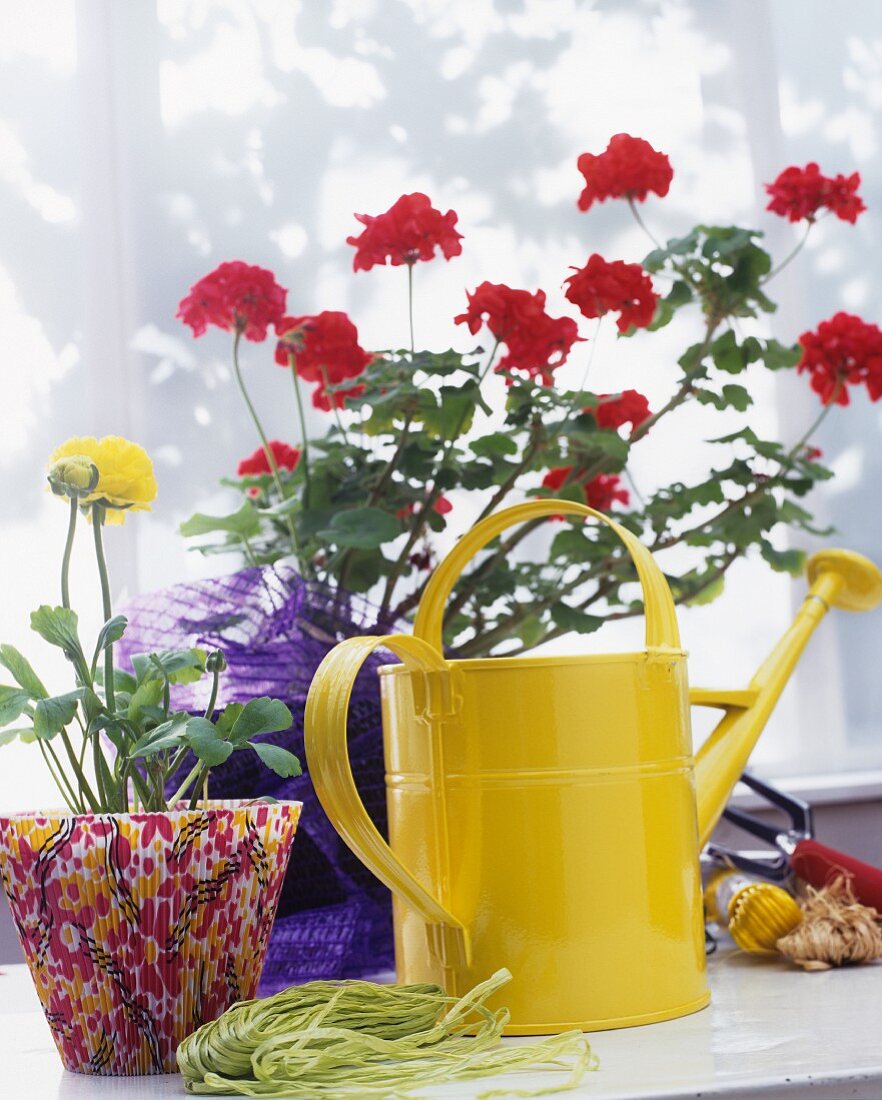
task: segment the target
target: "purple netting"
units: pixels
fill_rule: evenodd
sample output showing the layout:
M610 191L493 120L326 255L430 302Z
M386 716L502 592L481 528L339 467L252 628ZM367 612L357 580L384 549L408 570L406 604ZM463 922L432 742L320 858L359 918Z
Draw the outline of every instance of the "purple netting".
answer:
M330 648L344 637L367 633L385 633L377 623L376 610L359 597L339 594L305 581L289 567L249 568L228 576L179 586L137 597L124 609L130 623L118 650L118 663L125 667L133 653L193 646L223 649L229 666L221 681L220 705L266 695L285 700L295 717L290 731L265 738L292 750L304 764L303 717L306 695L315 670ZM393 967L390 896L388 892L349 851L324 814L307 775L285 780L266 769L253 752L239 752L211 772L210 792L213 798L270 796L303 801L304 806L289 870L283 889L260 990L268 994L294 982L320 979L363 977ZM388 657L378 656L368 661L353 689L348 731L350 760L364 804L377 827L386 836L385 784L377 666ZM174 688L174 706L196 711L207 704L210 683L206 681Z

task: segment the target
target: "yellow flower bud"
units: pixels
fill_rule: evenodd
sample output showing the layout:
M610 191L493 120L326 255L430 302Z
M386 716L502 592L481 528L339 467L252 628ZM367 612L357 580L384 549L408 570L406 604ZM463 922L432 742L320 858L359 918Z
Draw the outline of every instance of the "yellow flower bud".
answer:
M90 458L84 455L73 455L56 460L49 468L48 481L51 489L54 494L71 498L86 498L96 487L100 477L98 468Z

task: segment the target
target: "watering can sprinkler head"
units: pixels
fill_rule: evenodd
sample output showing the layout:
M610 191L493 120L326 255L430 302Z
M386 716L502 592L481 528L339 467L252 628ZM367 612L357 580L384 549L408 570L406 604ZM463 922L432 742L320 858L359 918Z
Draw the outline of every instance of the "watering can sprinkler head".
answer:
M719 691L695 689L689 693L692 704L721 708L725 714L713 732L696 754L696 778L698 805L699 833L702 846L706 843L723 812L731 792L747 765L749 757L803 650L815 628L831 607L852 611L870 611L882 602L882 573L872 561L857 552L831 548L817 553L807 561L806 574L810 588L791 625L755 674L748 688L742 691Z
M817 552L806 563L806 573L811 589L810 594L822 599L830 606L849 611L863 611L872 610L882 602L882 573L871 560L856 552L835 549ZM825 590L830 595L820 595L814 591L816 587Z

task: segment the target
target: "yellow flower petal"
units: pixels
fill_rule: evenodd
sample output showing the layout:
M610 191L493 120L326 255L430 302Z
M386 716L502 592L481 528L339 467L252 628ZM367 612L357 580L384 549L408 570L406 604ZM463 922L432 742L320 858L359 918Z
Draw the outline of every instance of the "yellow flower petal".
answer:
M53 452L49 463L50 467L60 459L83 456L88 458L98 467L99 479L93 491L80 502L85 506L98 502L107 506L105 522L111 524L123 524L126 512L148 511L157 494L157 486L150 457L142 447L119 436L106 436L99 440L94 437L75 437L68 440Z

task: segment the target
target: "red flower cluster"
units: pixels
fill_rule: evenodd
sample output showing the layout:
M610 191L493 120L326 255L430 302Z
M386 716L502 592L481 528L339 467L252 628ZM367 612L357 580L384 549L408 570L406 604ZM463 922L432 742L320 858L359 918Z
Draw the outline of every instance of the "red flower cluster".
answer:
M782 171L772 183L764 185L771 199L766 209L795 222L806 219L812 222L821 209L828 209L839 218L853 224L866 207L856 192L861 182L860 174L856 171L847 177L841 174L831 177L822 175L817 163L811 162L803 168L792 166Z
M546 295L541 290L534 293L484 281L473 293L467 294L468 310L454 318L456 324L467 324L470 332L475 335L485 323L496 340L506 345L507 353L497 364L497 372L520 371L549 385L552 381L552 371L565 362L575 342L580 340L576 321L568 317L553 318L545 311Z
M223 263L192 286L188 294L180 302L176 317L192 328L194 336L200 337L211 323L224 330L241 332L248 340L259 341L265 340L269 326L277 324L284 315L287 291L277 283L272 272L257 266L238 261Z
M618 475L608 474L599 474L582 486L588 506L600 511L609 511L616 502L628 505L630 498L628 491L620 486L621 480ZM569 480L573 470L572 466L550 469L543 479L543 486L554 491L559 489Z
M328 388L360 376L373 357L359 345L357 328L345 313L340 311L324 311L315 315L282 318L275 328L280 339L276 349L275 361L286 368L289 364L289 356L293 355L298 376L318 385L312 396L315 407L328 411L334 406L342 408L347 398L359 396L365 390L362 384L332 392Z
M820 323L816 330L803 333L798 339L803 350L797 371L810 373L812 390L819 394L824 404L849 405L848 385L865 384L872 402L882 398L882 331L877 325L863 321L860 317L839 311L832 318Z
M596 253L591 255L583 269L574 269L574 274L567 279L566 297L588 318L597 318L611 311L618 311L617 328L624 333L632 325L638 328L647 327L652 321L659 296L654 291L651 280L640 264L617 261L608 262Z
M630 389L623 391L617 396L606 394L598 395L601 403L595 407L587 407L583 411L592 415L600 429L616 429L628 423L633 431L652 416L647 398L636 390Z
M583 153L579 157L576 165L585 178L586 185L579 198L578 207L586 212L595 201L602 202L609 198L625 198L643 202L650 191L662 197L667 194L673 177L673 172L668 156L654 149L648 141L625 134L617 134L611 138L606 150L598 155Z
M266 475L273 473L264 448L260 446L249 456L238 463L237 472L239 477ZM271 440L268 445L278 469L293 471L298 464L301 454L299 449L277 440Z
M447 260L461 253L461 235L455 228L458 214L450 209L445 215L433 207L427 195L418 192L408 195L402 195L387 212L376 216L357 214L353 216L366 227L360 235L348 237L347 242L356 248L353 264L354 271L368 270L375 265L413 265L417 260L433 260L437 247Z

